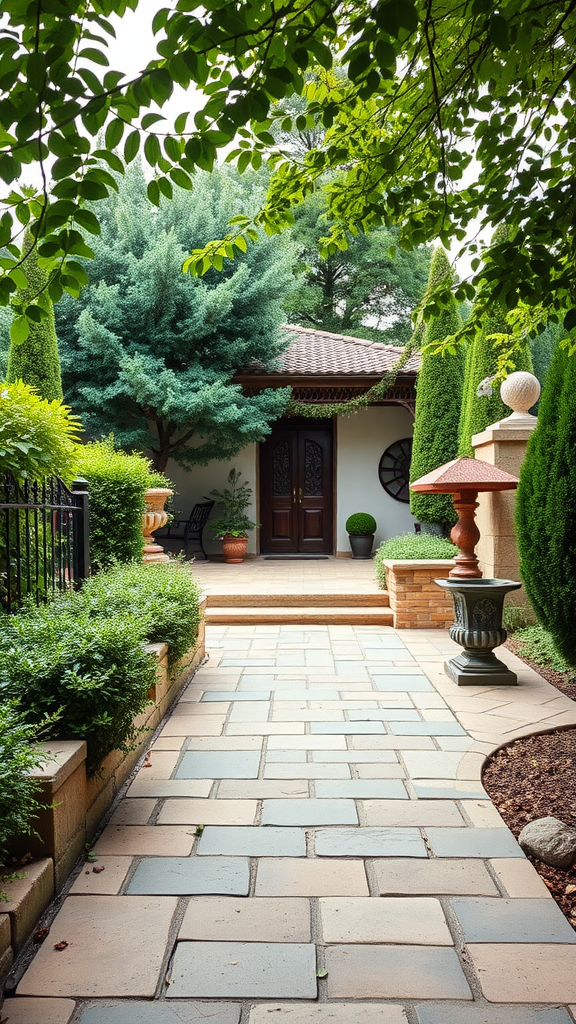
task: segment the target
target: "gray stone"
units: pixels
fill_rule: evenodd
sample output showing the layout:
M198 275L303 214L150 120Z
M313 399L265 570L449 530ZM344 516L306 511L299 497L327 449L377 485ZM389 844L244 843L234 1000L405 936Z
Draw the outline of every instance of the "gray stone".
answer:
M408 721L389 719L392 723L391 728L392 733L396 735L435 735L439 736L466 735L465 731L459 723L455 721Z
M176 774L176 778L183 779L256 779L258 775L260 759L260 751L239 750L235 751L200 752L194 751L185 753Z
M84 1008L79 1019L80 1024L205 1024L208 1019L210 1024L238 1024L241 1007L233 1004L213 1003L203 1002L199 1003L182 1001L172 1006L164 1001L125 1001L121 1003L102 1003Z
M287 943L198 942L178 942L172 969L172 982L167 991L167 998L268 998L315 999L317 991L315 946L311 944Z
M373 681L377 690L384 691L394 691L421 692L434 690L434 688L428 678L422 674L388 674L384 675L376 672L373 675Z
M322 799L347 798L354 799L408 799L406 790L401 780L374 780L352 779L353 780L323 781L315 781L315 789L317 798Z
M415 1007L419 1024L573 1024L566 1008L538 1008L519 1006L513 1006L509 1004L493 1004L485 1005L458 1003L435 1005L427 1003Z
M312 722L310 730L312 734L325 734L344 735L367 734L381 734L385 732L384 726L381 720L374 722Z
M333 828L316 831L315 848L317 856L334 857L412 857L427 858L427 851L418 829L414 828Z
M407 709L385 708L381 708L373 710L350 710L349 715L350 721L370 721L403 722L408 723L421 721L419 714L416 710Z
M576 830L570 827L555 817L549 816L530 821L522 830L518 840L522 848L547 864L559 868L567 868L576 862Z
M458 800L473 799L487 799L487 795L479 783L474 787L469 783L447 780L436 781L432 780L413 780L411 784L417 797L421 799L445 799Z
M252 692L246 691L242 692L234 691L216 691L204 692L200 703L209 702L232 701L268 701L270 698L270 687L268 683L268 688Z
M247 826L210 826L205 828L198 846L197 855L210 855L247 856L300 857L306 856L306 839L304 830L297 828L266 828Z
M147 857L140 862L127 890L129 895L182 895L205 894L246 896L249 890L249 862L247 858L231 857L216 857L211 859L191 857Z
M353 800L341 799L271 799L263 801L262 825L283 825L306 826L339 824L348 825L357 825L358 821L356 809Z
M473 898L453 899L453 907L464 933L466 942L516 943L528 942L533 943L576 943L576 934L553 899L541 899L519 898L509 899Z
M371 998L400 999L404 998L471 999L471 992L454 949L441 947L395 945L352 945L346 944L326 948L326 965L328 972L328 994L330 999L365 998L368 992Z
M487 858L518 857L520 853L519 847L511 832L506 828L455 828L431 827L426 829L427 838L433 853L436 857L446 858L457 857Z

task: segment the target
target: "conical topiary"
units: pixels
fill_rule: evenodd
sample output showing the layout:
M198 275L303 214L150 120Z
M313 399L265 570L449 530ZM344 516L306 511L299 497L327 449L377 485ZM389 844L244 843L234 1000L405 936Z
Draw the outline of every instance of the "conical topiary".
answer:
M552 359L540 400L537 427L529 441L526 458L521 470L516 505L516 527L520 559L520 569L529 599L540 622L551 634L559 651L570 664L576 665L576 631L574 623L574 595L576 591L576 419L576 355L568 356L567 349L558 346Z
M410 479L412 482L458 455L458 430L464 371L464 352L460 346L455 354L423 352L421 369L418 376L415 420ZM450 495L419 494L410 492L410 507L414 516L422 522L442 523L444 527L453 525L457 518ZM439 315L428 321L424 343L439 342L456 333L462 324L456 300L452 297L449 304ZM452 273L447 254L440 246L435 252L432 261L428 288L429 292L443 280L451 285Z
M490 336L497 334L510 336L512 333L506 319L505 309L498 308L485 321L481 329L468 349L465 372L465 378L459 430L459 455L474 455L472 437L509 414L510 410L502 402L498 387L492 389L492 393L478 395L478 388L485 379L494 376L497 360L504 343L495 343ZM516 349L513 356L515 370L532 371L532 361L528 338L520 348ZM495 246L508 240L509 234L507 225L502 225L495 231L492 243Z
M47 315L39 323L31 322L29 335L26 340L17 344L12 341L8 355L7 380L11 383L21 379L27 384L34 387L43 398L49 401L63 399L59 356L52 302L48 300ZM27 231L22 252L26 254L22 263L22 269L26 276L28 287L19 291L19 298L25 306L29 303L37 304L38 296L45 293L48 277L45 271L39 267L36 247L31 234Z

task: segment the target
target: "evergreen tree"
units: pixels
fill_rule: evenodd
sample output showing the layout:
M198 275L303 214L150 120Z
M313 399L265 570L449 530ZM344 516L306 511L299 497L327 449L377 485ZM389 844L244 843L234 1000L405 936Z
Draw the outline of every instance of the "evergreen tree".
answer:
M28 304L38 305L39 296L46 314L39 322L29 321L29 337L19 343L12 341L8 354L6 379L11 383L21 379L27 384L34 387L43 398L49 401L63 399L61 375L53 305L47 294L48 275L38 264L37 248L30 233L26 232L22 249L24 256L21 268L27 279L27 288L19 290L18 297L25 309Z
M329 230L326 197L322 191L315 191L294 212L295 221L292 235L300 250L298 267L302 273L300 281L285 303L287 318L293 323L388 343L403 344L409 341L412 331L410 313L423 296L430 266L431 251L427 246L419 246L408 252L398 247L398 232L395 228L379 227L366 234L348 235L348 247L322 259L319 250L319 241Z
M180 267L192 248L223 232L228 221L251 199L257 202L263 187L256 175L241 177L231 170L195 175L193 192L175 189L174 199L153 210L146 199L146 182L138 163L119 182L119 194L99 205L103 233L93 244L96 258L86 266L90 279L78 302L65 297L57 308L66 398L80 414L89 436L97 438L112 432L118 445L128 449L151 450L155 467L163 471L170 457L184 467L232 457L246 444L264 438L270 423L282 413L289 395L289 389L269 389L248 398L232 381L235 371L255 360L268 366L284 348L277 329L283 318L282 304L292 284L293 249L289 239L263 238L219 273L212 270L200 279L183 274Z
M538 425L530 439L526 457L521 470L516 505L516 526L520 556L521 575L530 601L541 623L552 635L557 648L570 664L576 665L576 631L574 627L574 596L576 589L576 434L576 357L569 356L567 347L557 346L546 379L540 401Z
M479 391L481 383L494 375L498 356L509 346L505 340L495 341L491 335L511 336L512 332L507 322L505 308L495 308L493 315L487 317L468 350L466 361L463 396L459 430L459 454L474 456L472 437L493 423L509 415L510 411L501 399L498 387L492 389L489 383ZM529 341L526 337L521 347L514 350L514 370L532 371L532 360ZM491 247L495 247L509 240L509 228L502 224L494 233Z
M415 422L410 477L413 481L456 457L458 452L458 430L464 371L464 354L462 346L458 346L455 354L423 352L421 368L418 375ZM454 524L457 518L450 495L419 494L410 492L410 507L413 515L422 522L440 522L446 527ZM456 333L462 324L456 300L452 297L448 306L428 322L424 343L439 342ZM446 251L440 246L433 254L428 288L430 293L441 283L451 286L453 277Z

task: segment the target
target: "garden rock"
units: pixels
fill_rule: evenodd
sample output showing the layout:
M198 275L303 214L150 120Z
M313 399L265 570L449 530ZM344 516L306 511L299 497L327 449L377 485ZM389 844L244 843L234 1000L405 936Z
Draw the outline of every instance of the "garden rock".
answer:
M561 868L567 868L576 862L576 830L570 827L558 819L551 816L547 816L528 823L521 832L518 839L520 845L527 852L551 866Z

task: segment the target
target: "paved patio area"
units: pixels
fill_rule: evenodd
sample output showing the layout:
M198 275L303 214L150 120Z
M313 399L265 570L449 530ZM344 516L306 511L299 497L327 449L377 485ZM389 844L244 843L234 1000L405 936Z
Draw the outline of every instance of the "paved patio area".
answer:
M570 1024L576 1017L576 936L482 789L479 773L485 754L500 743L534 729L576 723L575 705L506 651L503 656L520 671L520 687L459 689L443 675L442 662L455 647L443 632L395 631L390 627L258 625L208 628L209 661L197 672L95 846L98 874L89 863L78 874L46 940L0 1017L10 1024L273 1024Z
M304 594L346 595L363 593L368 594L382 594L375 581L373 561L348 558L324 557L309 559L268 559L263 555L233 566L220 562L207 562L200 559L194 562L194 572L207 594L293 596Z

